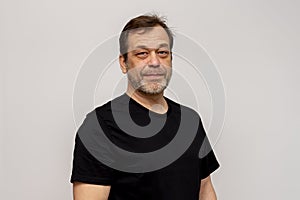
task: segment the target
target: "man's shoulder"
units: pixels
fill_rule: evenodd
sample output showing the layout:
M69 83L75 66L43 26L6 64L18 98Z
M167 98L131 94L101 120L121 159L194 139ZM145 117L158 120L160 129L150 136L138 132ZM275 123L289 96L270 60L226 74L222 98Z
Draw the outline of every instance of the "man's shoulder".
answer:
M180 112L180 113L184 112L191 115L196 116L200 118L200 116L198 112L192 108L188 106L181 103L178 103L178 102L167 97L164 98L167 100L169 106L170 105L175 111L176 112Z
M122 95L115 97L110 100L108 100L104 103L103 104L96 107L95 108L91 113L95 113L99 121L100 120L109 121L113 121L114 116L117 114L124 113L128 107L129 99L130 99L126 94L122 94Z

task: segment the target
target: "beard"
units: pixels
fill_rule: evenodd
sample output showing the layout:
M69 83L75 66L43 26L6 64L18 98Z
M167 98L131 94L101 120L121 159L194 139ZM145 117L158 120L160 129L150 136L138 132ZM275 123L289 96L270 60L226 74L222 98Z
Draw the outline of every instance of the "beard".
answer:
M133 68L128 71L127 76L130 83L134 89L145 94L154 95L162 93L167 87L171 78L172 74L172 68L170 67L159 67L152 69L148 69L150 68L146 66L143 70L139 71L138 72L138 68ZM152 79L148 80L148 79L144 77L150 74L160 74L163 76L157 79Z

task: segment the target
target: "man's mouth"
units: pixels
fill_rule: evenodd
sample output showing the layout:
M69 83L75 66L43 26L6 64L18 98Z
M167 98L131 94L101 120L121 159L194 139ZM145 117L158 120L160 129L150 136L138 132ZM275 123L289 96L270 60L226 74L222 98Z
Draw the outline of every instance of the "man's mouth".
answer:
M153 73L149 74L144 74L143 77L151 79L159 79L165 76L165 74L162 74Z

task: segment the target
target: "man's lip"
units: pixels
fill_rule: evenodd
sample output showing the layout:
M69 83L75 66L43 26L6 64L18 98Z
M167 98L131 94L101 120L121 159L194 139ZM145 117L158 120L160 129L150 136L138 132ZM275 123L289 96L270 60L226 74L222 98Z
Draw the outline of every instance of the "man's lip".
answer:
M164 74L145 74L142 76L164 76Z
M160 80L164 78L166 76L163 74L147 74L142 77L146 80L153 80L151 81L156 80Z

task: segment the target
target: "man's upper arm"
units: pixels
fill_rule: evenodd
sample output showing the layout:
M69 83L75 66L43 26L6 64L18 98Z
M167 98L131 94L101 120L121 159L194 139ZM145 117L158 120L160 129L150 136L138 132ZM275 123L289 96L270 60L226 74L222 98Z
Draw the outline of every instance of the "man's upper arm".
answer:
M199 195L199 199L202 200L217 200L217 197L212 183L211 178L210 176L207 177L201 180L201 185Z
M74 182L73 185L73 194L74 200L107 200L108 198L111 186L99 185L82 183L80 182Z
M116 170L107 166L101 162L89 152L87 148L81 139L81 135L89 136L97 133L95 129L89 127L91 122L95 121L96 116L94 111L88 114L80 128L79 128L75 138L75 143L73 155L73 160L71 180L70 180L73 184L73 192L74 200L107 200L109 195L110 189L115 177Z

